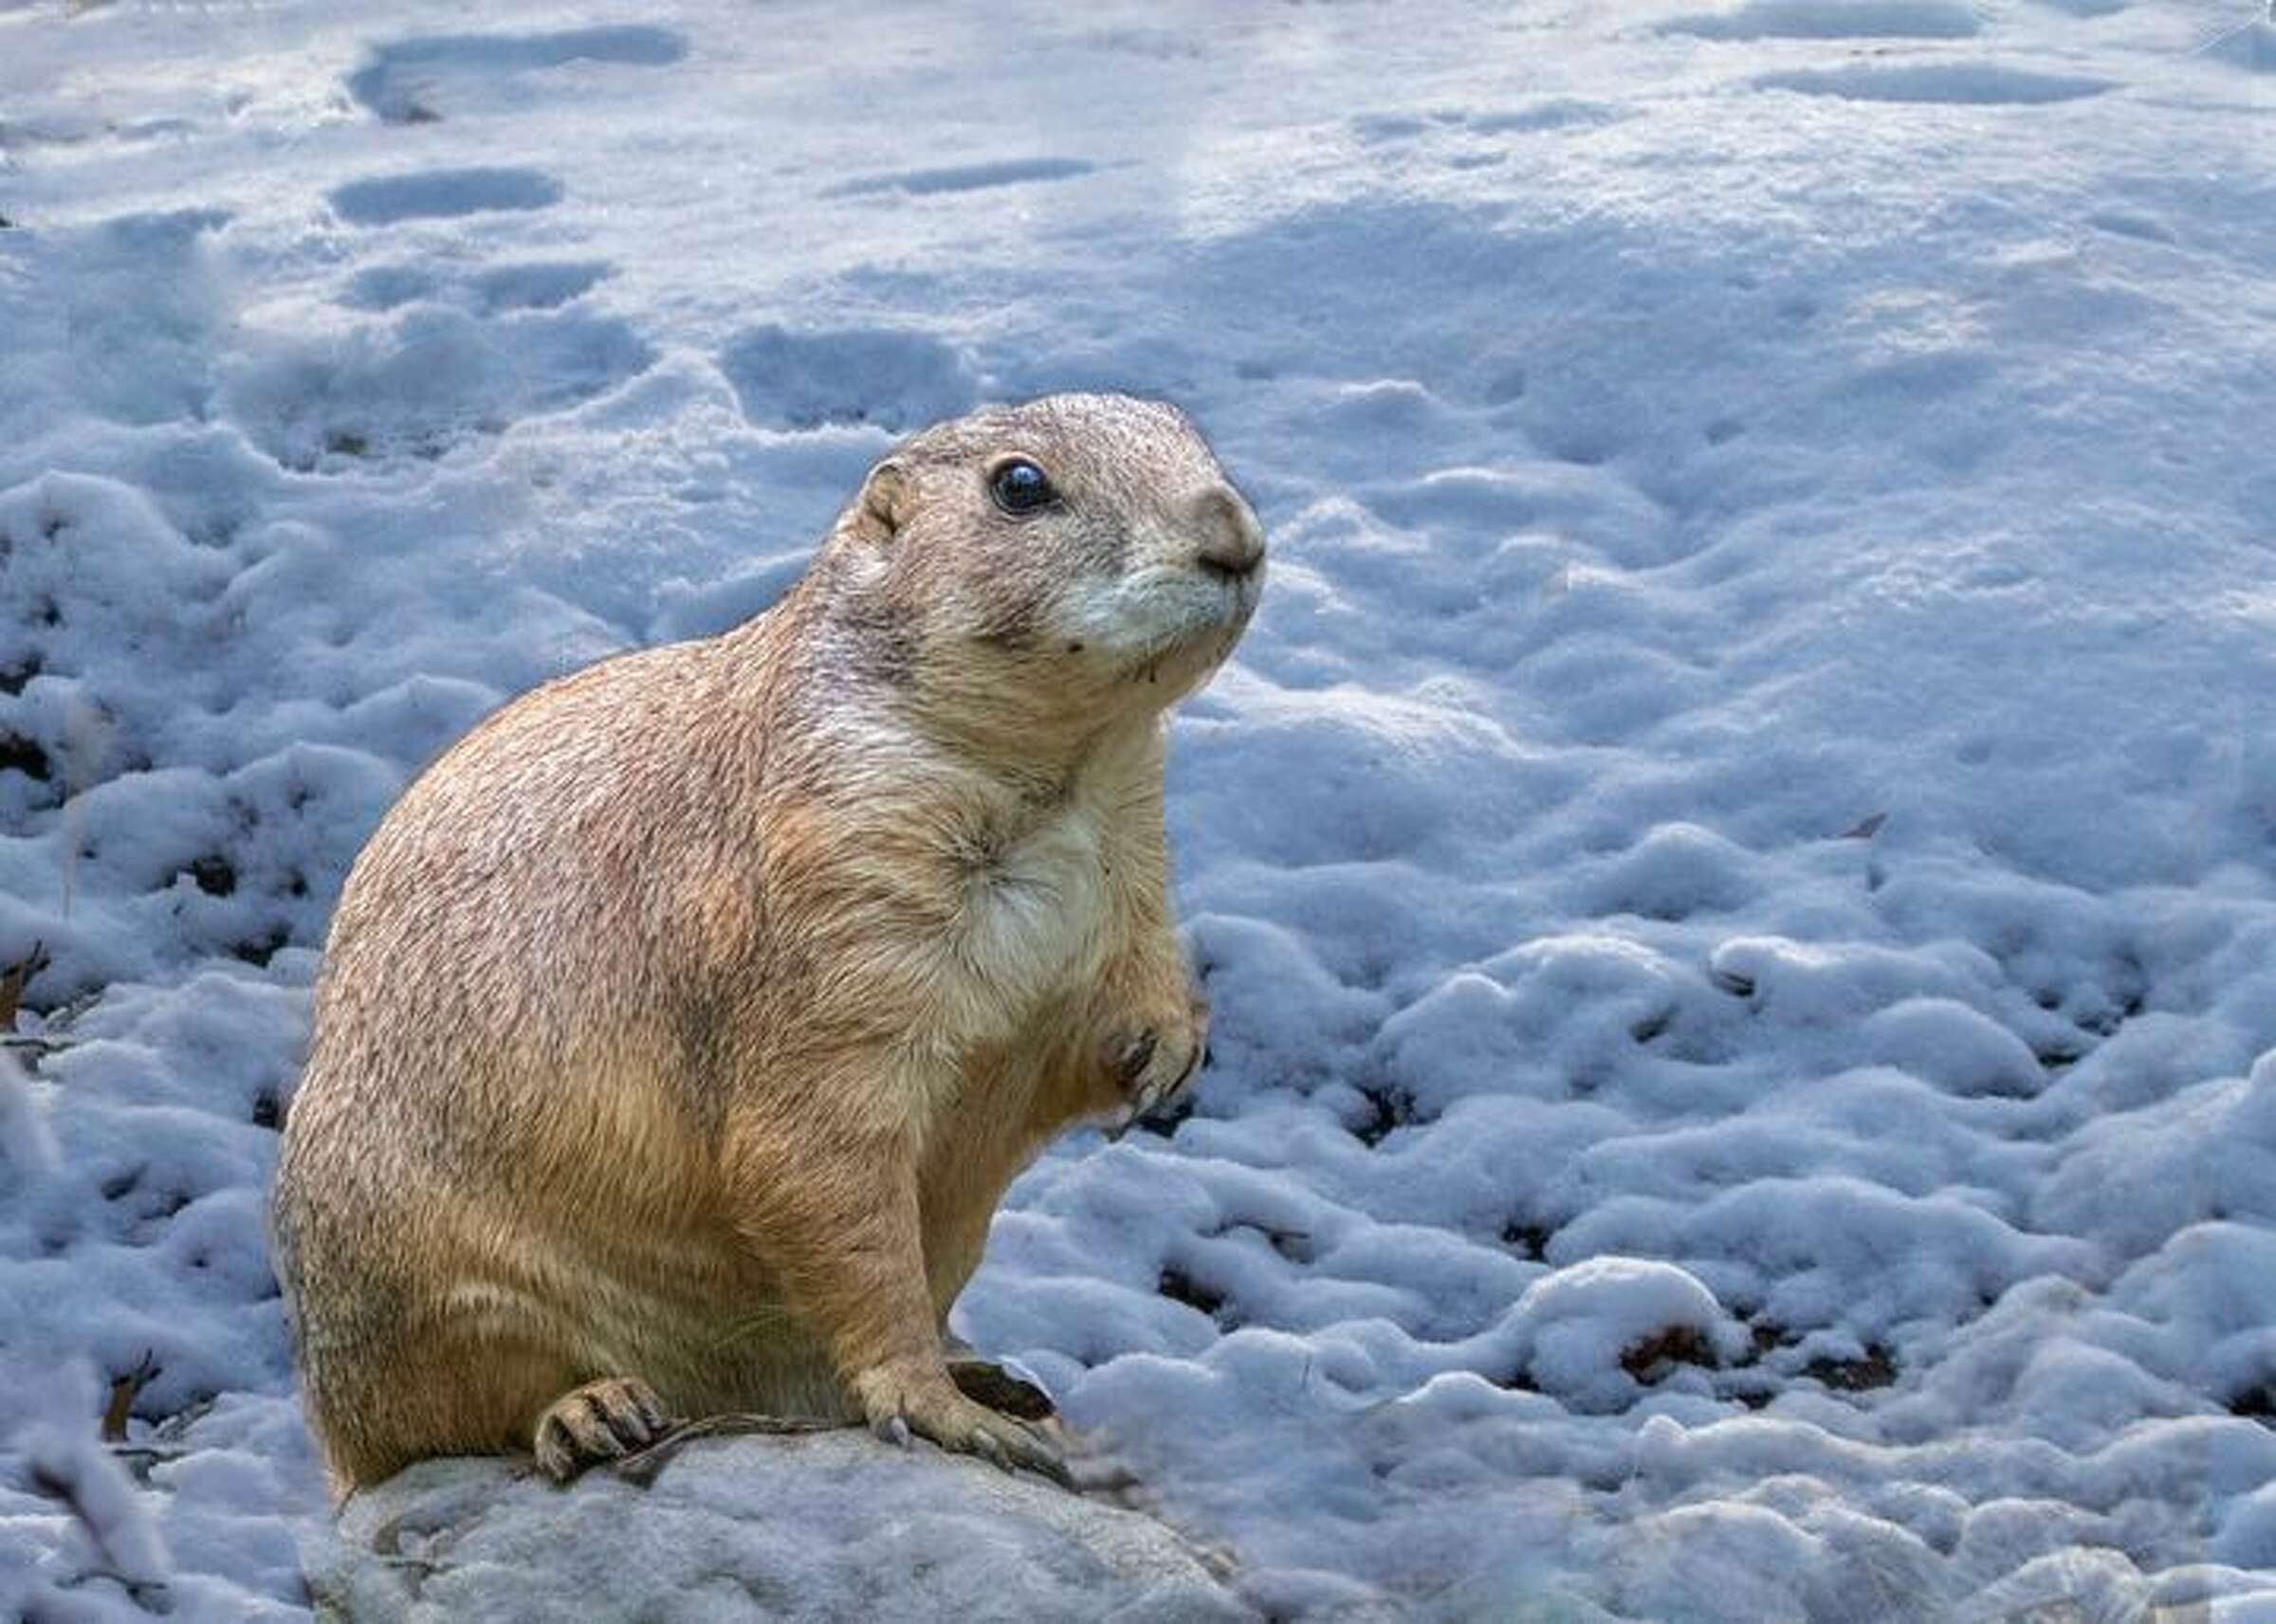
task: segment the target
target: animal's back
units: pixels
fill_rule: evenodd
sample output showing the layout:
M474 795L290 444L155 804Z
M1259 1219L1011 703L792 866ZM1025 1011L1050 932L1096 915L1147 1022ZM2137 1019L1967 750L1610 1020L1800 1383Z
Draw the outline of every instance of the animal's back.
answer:
M313 1049L290 1112L273 1211L280 1268L293 1284L308 1402L322 1432L354 1446L355 1417L397 1409L423 1382L454 1383L485 1365L515 1364L519 1344L615 1354L625 1341L653 1340L662 1303L707 1319L758 1286L718 1216L707 1123L679 1050L671 933L655 919L718 854L704 850L719 790L692 721L710 676L699 644L609 660L514 701L444 755L393 808L355 866L336 915L318 994ZM577 1361L547 1358L526 1384L535 1403L560 1393ZM384 1394L361 1378L376 1367L391 1372ZM489 1449L514 1439L482 1437L461 1446Z

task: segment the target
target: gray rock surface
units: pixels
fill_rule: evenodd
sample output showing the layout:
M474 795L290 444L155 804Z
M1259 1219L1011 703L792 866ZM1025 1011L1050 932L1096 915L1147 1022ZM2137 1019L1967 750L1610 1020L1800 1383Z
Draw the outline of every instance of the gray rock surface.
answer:
M1120 1624L1254 1619L1257 1615L1214 1579L1190 1547L1161 1523L922 1445L902 1451L850 1429L802 1435L703 1439L687 1445L645 1488L600 1469L562 1490L500 1458L427 1461L352 1499L330 1532L303 1555L320 1618L357 1624L468 1624L572 1620L594 1624L739 1624L745 1620L1113 1620Z

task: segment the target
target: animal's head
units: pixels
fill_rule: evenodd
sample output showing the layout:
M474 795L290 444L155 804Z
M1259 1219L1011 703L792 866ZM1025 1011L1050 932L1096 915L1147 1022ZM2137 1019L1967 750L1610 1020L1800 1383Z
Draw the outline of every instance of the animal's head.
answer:
M1120 395L1061 394L945 421L912 437L874 466L835 527L825 555L838 588L902 649L897 679L932 701L988 703L990 694L1050 698L1064 710L1159 710L1198 686L1228 654L1256 608L1264 576L1265 540L1257 520L1189 419L1170 405Z

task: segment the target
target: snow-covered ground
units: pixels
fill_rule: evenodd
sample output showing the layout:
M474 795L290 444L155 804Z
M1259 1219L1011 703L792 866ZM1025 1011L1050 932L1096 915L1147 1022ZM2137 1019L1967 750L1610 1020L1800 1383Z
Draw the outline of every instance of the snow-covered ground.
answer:
M2258 0L1636 0L1620 4L766 6L0 3L0 966L43 951L16 1024L37 1074L0 1094L0 1611L94 1602L163 1568L177 1619L299 1616L298 1533L322 1515L259 1221L329 904L360 841L411 772L502 698L607 651L723 629L771 602L867 464L902 430L982 400L1099 385L1175 397L1207 428L1276 538L1266 604L1234 664L1177 724L1170 799L1184 908L1217 1006L1216 1066L1175 1132L1067 1141L1016 1185L957 1323L1036 1371L1181 1522L1237 1551L1250 1600L1288 1616L1372 1600L1415 1617L1808 1620L2140 1616L2276 1619L2276 30ZM154 1361L128 1425L148 1526L82 1446L104 1380ZM98 1549L64 1508L76 1495L114 1535Z

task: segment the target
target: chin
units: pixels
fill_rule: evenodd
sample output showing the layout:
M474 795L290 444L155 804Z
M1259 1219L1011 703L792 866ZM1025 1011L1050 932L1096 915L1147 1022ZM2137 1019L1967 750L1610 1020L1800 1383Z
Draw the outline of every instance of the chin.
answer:
M1147 690L1150 697L1166 707L1204 684L1230 653L1238 640L1246 616L1229 622L1221 616L1190 627L1130 656L1123 666L1129 682Z

